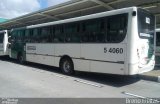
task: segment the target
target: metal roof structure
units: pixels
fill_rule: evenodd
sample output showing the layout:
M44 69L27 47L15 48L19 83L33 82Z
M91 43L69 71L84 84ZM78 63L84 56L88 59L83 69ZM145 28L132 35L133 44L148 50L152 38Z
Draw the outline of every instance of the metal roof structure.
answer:
M157 27L160 27L160 0L70 0L70 1L54 6L48 8L35 12L15 18L0 24L0 28L6 29L10 29L12 28L25 26L38 24L48 22L66 19L75 17L80 16L96 13L101 12L117 9L134 6L140 7L148 10L156 16L157 20Z

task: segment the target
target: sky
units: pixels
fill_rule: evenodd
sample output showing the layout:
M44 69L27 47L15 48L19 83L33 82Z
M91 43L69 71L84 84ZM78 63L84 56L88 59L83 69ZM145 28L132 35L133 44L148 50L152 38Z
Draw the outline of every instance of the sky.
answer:
M10 19L20 16L36 11L52 6L68 1L70 0L0 0L0 18Z

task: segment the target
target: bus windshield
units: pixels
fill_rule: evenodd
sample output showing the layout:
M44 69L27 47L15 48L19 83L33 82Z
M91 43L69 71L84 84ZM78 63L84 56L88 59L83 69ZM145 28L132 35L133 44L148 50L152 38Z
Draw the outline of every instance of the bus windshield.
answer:
M145 46L145 48L143 48L148 50L145 50L146 54L148 59L152 59L152 57L154 53L154 45L155 29L155 16L148 12L144 10L140 9L138 9L138 25L139 37L144 40L147 40Z
M140 9L138 9L138 26L139 34L140 38L147 39L149 39L150 44L154 44L154 40L155 30L155 16L144 10Z

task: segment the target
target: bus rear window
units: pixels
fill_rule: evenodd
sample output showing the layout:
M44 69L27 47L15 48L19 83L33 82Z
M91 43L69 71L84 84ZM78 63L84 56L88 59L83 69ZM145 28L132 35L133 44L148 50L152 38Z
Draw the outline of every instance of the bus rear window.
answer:
M154 39L155 29L155 19L154 15L150 14L150 13L145 11L141 9L138 9L138 26L139 34L140 38L151 39L151 38Z

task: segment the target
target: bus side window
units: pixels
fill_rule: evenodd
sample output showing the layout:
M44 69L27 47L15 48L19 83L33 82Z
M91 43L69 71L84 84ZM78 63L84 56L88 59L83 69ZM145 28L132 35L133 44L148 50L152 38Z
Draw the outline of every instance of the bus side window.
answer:
M63 25L57 25L59 26L55 26L55 32L54 37L55 35L54 42L59 43L64 43L64 29Z
M49 26L48 29L48 43L52 43L53 41L53 31L54 31L52 26Z
M17 30L16 41L18 42L22 42L22 33L21 35L22 30Z
M24 41L28 43L33 43L34 42L33 35L33 30L29 29L25 30L25 37Z
M78 22L79 23L75 23L74 29L72 35L72 42L79 43L80 43L80 23Z
M124 39L126 35L127 22L125 21L127 21L126 14L120 14L122 15L117 15L109 17L107 20L107 42L112 43L118 43L124 40Z
M36 29L33 29L33 35L34 43L38 43L39 41L38 37L39 39L38 32L38 28L34 28Z
M20 34L20 42L24 42L25 31L23 30L19 30Z
M65 42L71 42L71 40L73 32L73 28L72 24L67 24L69 25L65 25L65 36L66 34L65 38Z
M65 38L65 42L73 43L77 43L78 42L79 44L80 40L80 37L78 31L79 33L79 24L77 23L73 23L71 24L65 25L65 34L66 34Z
M51 43L55 41L54 40L55 36L54 37L55 31L55 27L53 26L50 27L51 39Z
M50 43L51 41L51 31L50 27L43 27L41 33L41 37L42 43Z
M95 33L96 32L93 32L97 30L96 25L93 20L89 20L87 21L83 21L82 26L82 37L81 35L82 42L86 42L86 43L90 42L94 42L95 40L95 35L94 37Z
M29 32L29 41L32 43L34 43L33 34L33 29L30 29Z
M105 41L106 35L105 24L106 26L105 21L103 18L99 20L98 27L98 31L96 33L96 42L99 43L104 43Z
M28 43L30 42L30 35L29 30L25 30L25 37L24 41Z
M15 30L11 32L11 36L12 34L11 39L12 41L10 42L14 43L16 41L16 37L17 31L16 32Z
M86 21L85 23L85 20L83 24L82 25L83 34L82 35L82 42L89 42L92 43L90 42L95 43L102 43L106 41L104 41L105 39L105 34L104 25L103 21L104 23L103 19L94 19L92 20Z
M88 36L86 29L86 22L84 20L81 25L82 25L82 29L81 40L83 42L88 42L89 41Z

